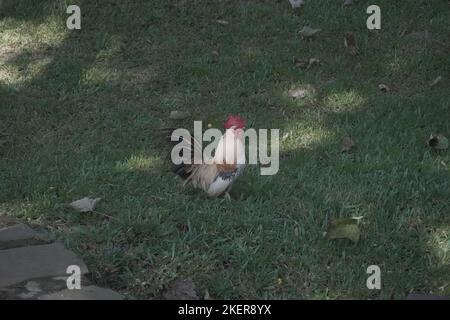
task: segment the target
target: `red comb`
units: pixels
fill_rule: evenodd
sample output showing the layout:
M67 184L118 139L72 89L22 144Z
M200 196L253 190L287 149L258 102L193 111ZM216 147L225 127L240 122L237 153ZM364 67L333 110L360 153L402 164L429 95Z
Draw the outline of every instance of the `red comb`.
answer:
M241 117L238 115L229 115L223 126L226 129L228 129L234 126L237 128L241 128L239 129L245 128L246 124L245 119Z

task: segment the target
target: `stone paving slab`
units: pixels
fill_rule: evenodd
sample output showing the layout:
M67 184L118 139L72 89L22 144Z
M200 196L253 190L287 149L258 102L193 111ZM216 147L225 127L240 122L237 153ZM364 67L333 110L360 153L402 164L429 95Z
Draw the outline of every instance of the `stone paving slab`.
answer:
M23 224L19 224L11 226L0 228L0 242L13 241L35 238L39 239L40 238L38 233L29 227Z
M69 265L79 265L82 274L86 274L88 270L84 262L75 256L75 254L65 249L63 245L58 243L52 243L54 244L29 246L25 247L4 250L0 250L0 287L6 287L28 280L38 278L60 276L67 275L66 270Z
M55 293L43 295L38 297L38 300L122 300L125 298L118 293L109 289L102 288L95 286L82 287L82 288L78 290L70 290L66 289Z
M89 272L82 260L76 257L74 253L65 249L63 245L58 243L50 244L40 234L24 224L19 223L13 219L0 216L0 300L20 299L61 300L123 300L124 296L111 290L93 286L85 275L82 279L82 288L78 290L68 290L66 282L68 276L66 272L68 265L78 265L83 275Z
M40 295L51 293L67 289L67 276L57 276L59 277L45 278L40 278L22 282L21 283L10 286L4 288L0 288L0 300L6 300L29 299L36 299ZM82 285L88 286L90 283L89 279L85 276L82 279Z
M4 227L16 224L17 222L16 220L10 217L5 216L1 215L2 213L0 210L0 227Z

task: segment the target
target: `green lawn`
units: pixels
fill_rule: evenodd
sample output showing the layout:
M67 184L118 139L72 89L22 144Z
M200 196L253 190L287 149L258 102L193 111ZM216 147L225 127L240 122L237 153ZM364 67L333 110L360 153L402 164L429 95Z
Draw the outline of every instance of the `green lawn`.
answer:
M300 10L293 10L288 1L165 1L78 0L69 3L81 6L82 30L66 30L65 0L4 0L0 15L0 215L12 216L41 227L85 259L94 282L140 299L160 298L164 287L174 279L192 278L201 299L207 291L212 298L293 298L328 299L341 298L402 299L411 291L450 295L450 150L434 151L425 144L431 133L439 132L450 138L450 13L448 0L375 1L381 8L382 30L368 31L366 8L373 2L361 0L351 7L342 6L343 0L311 0ZM232 200L212 199L183 185L168 169L164 140L157 130L162 127L191 127L196 119L219 128L229 112L244 115L252 128L281 128L281 164L277 176L260 176L258 166L250 166L232 191ZM356 245L346 240L329 241L322 236L332 218L362 216L361 239ZM82 214L67 207L68 203L86 196L103 198L95 212ZM375 264L382 269L382 290L368 290L366 268ZM358 57L347 56L344 45L344 33L354 31L361 51ZM302 40L297 32L306 25L323 30L314 40ZM294 66L293 57L316 58L322 62L306 70ZM351 154L341 153L341 140L350 134L358 148ZM307 98L294 100L285 93L295 85L307 89ZM189 111L191 118L177 122L167 118L171 110ZM407 34L428 29L431 37L425 40ZM386 83L392 90L384 94L377 85ZM429 83L440 75L444 80L431 88ZM230 22L226 25L215 22L218 18Z

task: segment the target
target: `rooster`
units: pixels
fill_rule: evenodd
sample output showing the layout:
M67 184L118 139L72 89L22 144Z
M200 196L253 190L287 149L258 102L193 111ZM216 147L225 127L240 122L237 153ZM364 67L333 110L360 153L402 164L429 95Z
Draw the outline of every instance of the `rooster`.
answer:
M173 165L172 171L185 180L184 185L189 184L206 192L210 197L218 197L223 195L230 200L229 192L234 182L242 173L245 166L245 154L244 139L245 119L239 116L229 115L223 126L225 130L217 145L213 158L203 159L202 164L188 164L184 163ZM196 149L202 152L200 143L192 136L190 141L182 141L191 147L191 156Z

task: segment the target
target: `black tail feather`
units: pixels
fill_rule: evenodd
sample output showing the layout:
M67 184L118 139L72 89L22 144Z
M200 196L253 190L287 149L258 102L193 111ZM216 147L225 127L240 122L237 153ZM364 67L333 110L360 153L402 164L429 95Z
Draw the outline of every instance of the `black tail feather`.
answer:
M164 134L164 135L166 142L168 142L170 149L166 157L167 161L171 161L171 152L173 147L182 141L182 137L177 141L172 141L171 138L172 132L177 128L163 128L159 130ZM179 176L184 180L186 180L190 175L190 169L191 165L182 163L183 164L172 164L171 169L171 171L175 174ZM193 162L194 156L193 151L191 155L191 159Z
M190 175L191 174L189 170L190 169L190 165L184 164L180 164L176 165L172 165L172 172L179 176L184 180L186 180Z

